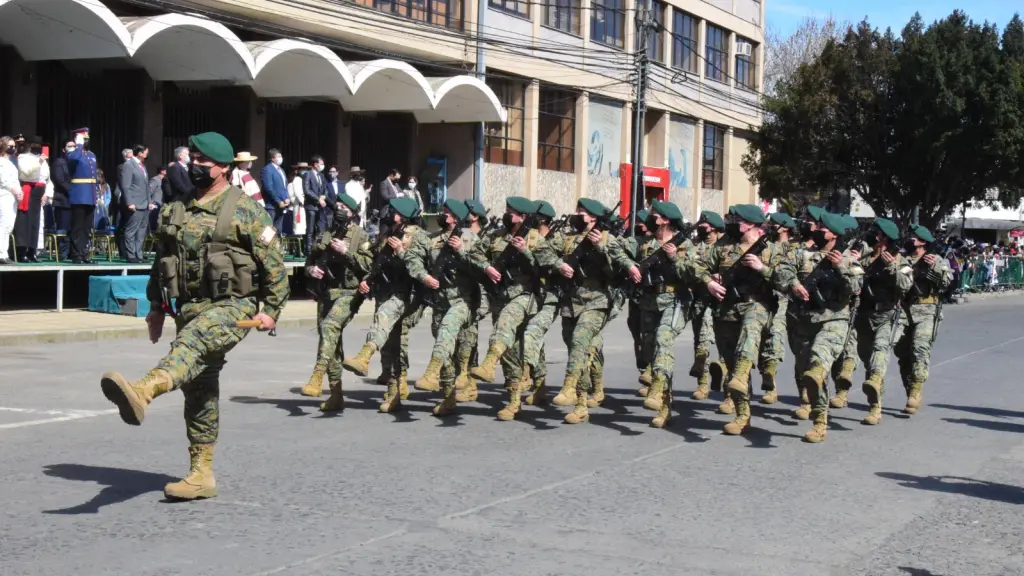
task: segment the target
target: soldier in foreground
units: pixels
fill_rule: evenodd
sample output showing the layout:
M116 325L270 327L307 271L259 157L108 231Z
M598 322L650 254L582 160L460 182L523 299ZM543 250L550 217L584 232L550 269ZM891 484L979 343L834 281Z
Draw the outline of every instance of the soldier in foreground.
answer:
M304 396L318 397L322 394L323 375L328 375L330 395L320 406L320 411L329 412L343 409L341 360L344 356L342 337L343 331L357 313L365 298L359 291L360 280L370 269L373 259L367 234L351 217L359 210L358 202L343 192L337 200L333 216L334 223L330 230L324 232L312 248L306 262L305 273L315 284L314 292L317 299L318 328L319 340L316 362L311 377L301 391Z
M478 360L479 322L491 315L491 293L484 288L480 281L489 281L484 274L478 274L475 298L476 307L474 317L468 327L459 333L456 348L458 363L456 383L456 399L459 403L475 401L478 396L477 381L469 375L470 367L475 366ZM469 230L476 234L478 243L485 245L492 241L492 230L489 225L486 208L476 199L468 199L464 202L468 210L467 222ZM498 310L501 306L495 306Z
M651 383L652 375L650 366L644 363L643 352L643 341L640 331L640 308L639 297L634 292L628 300L627 325L633 341L634 356L637 369L639 373L638 380L640 387L638 395L645 397ZM623 249L628 257L634 261L638 261L638 251L639 245L647 241L650 235L646 222L650 216L649 210L644 209L636 211L635 218L636 229L634 233L623 240Z
M544 405L547 401L545 388L547 372L544 348L545 338L558 313L558 297L552 285L554 272L550 264L540 261L546 253L550 258L551 250L538 251L540 271L540 291L538 295L539 305L537 312L529 318L523 333L523 370L531 375L532 383L528 390L530 392L525 401L529 405ZM552 227L556 213L550 203L540 200L537 204L536 214L538 226L537 230L545 244L559 246L564 241L561 229Z
M725 371L724 364L720 361L709 362L711 351L715 346L715 338L713 324L713 299L707 292L706 287L698 282L691 286L694 297L691 316L691 327L694 338L694 362L689 371L690 376L698 379L698 387L690 397L696 400L704 400L709 397L711 389L721 390ZM694 244L694 258L699 259L706 255L725 233L725 223L721 215L712 211L704 210L697 223L697 238ZM715 365L716 380L712 386L710 366Z
M760 403L768 405L778 402L777 379L777 371L785 356L786 322L788 306L788 296L777 293L778 307L772 318L767 339L762 345L757 367L761 376L761 388L763 394ZM782 213L772 213L770 217L769 239L775 244L775 250L781 254L783 259L788 261L796 257L799 245L794 238L797 228L795 221L789 215Z
M905 247L906 258L913 270L913 283L905 300L903 310L906 317L903 333L895 347L895 354L898 360L901 376L907 395L907 401L903 412L912 415L920 408L923 388L928 376L931 347L937 335L938 324L941 320L941 296L952 281L952 272L945 258L926 250L935 239L931 232L923 226L911 225Z
M192 161L188 173L196 189L195 195L160 215L157 254L146 290L152 308L146 318L152 343L161 338L166 311L174 318L177 332L169 353L141 380L129 381L117 372L106 372L100 381L104 396L118 407L123 422L140 426L151 400L173 390L182 389L185 397L184 414L190 454L190 472L183 480L165 485L164 496L174 499L212 498L218 493L211 465L219 429L219 375L225 364L225 356L249 331L235 325L244 321L262 331L273 330L290 293L279 239L266 210L227 181L235 150L221 134L209 132L189 137ZM176 311L170 305L174 298Z

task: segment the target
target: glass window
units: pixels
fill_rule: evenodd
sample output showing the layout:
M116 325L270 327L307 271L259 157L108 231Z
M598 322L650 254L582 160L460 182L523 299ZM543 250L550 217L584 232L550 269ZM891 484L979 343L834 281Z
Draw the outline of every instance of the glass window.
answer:
M698 74L699 21L689 14L677 10L673 12L672 51L672 66L689 73Z
M546 90L542 88L540 94L538 124L539 128L538 147L538 168L566 172L574 172L575 140L575 115L577 95L571 92L554 90Z
M528 18L530 14L529 9L531 1L529 0L489 0L489 7Z
M705 75L707 79L725 83L728 75L728 47L729 33L724 29L708 24L706 27L706 68Z
M463 26L463 5L462 0L354 0L356 4L366 6L428 24L461 30Z
M706 122L704 130L703 163L702 178L702 188L706 189L723 190L724 164L724 149L726 129Z
M591 5L591 40L614 47L624 48L624 35L625 15L624 0L595 0Z
M648 60L659 62L664 62L664 44L663 39L664 29L663 25L665 10L665 4L656 0L652 2L652 11L651 16L655 25L648 32L647 46Z
M506 123L490 123L486 124L485 141L485 161L492 163L519 166L523 166L523 157L525 130L524 118L526 83L510 80L490 79L487 83L494 91L502 105L506 108L508 114Z
M737 51L735 59L735 69L736 83L738 87L753 91L757 90L756 58L757 54L757 46L749 40L741 37L737 37ZM749 55L743 53L744 46L749 51Z
M544 7L544 25L576 35L581 35L581 22L580 17L581 5L580 0L548 0Z

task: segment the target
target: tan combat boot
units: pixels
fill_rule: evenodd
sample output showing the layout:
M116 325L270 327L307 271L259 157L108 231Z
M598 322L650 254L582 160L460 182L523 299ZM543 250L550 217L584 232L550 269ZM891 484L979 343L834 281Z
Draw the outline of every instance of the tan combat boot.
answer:
M705 371L705 365L709 356L708 350L698 349L695 353L694 361L690 368L689 373L690 377L699 378Z
M386 386L388 382L390 376L387 372L383 372L375 379L375 384L379 385Z
M443 361L439 359L431 358L425 371L421 378L416 381L414 387L418 390L430 392L436 392L440 390L440 373L443 365Z
M566 375L562 388L553 400L553 404L560 406L571 406L577 403L577 394L576 387L578 380L578 376Z
M827 434L827 422L828 420L827 411L820 411L814 415L814 423L812 428L807 432L803 438L803 442L814 443L819 443L825 441Z
M514 386L512 390L509 391L509 401L497 414L497 419L501 421L509 421L514 420L521 408L521 394L519 386Z
M216 497L217 493L215 478L212 469L212 463L215 443L208 444L193 444L189 447L190 463L190 470L188 475L180 481L167 484L164 488L165 497L169 499L182 500L189 500Z
M649 395L650 391L650 385L641 385L637 390L637 396L645 398Z
M869 413L863 418L861 423L864 425L870 425L872 426L880 424L882 419L881 404L872 404L869 408Z
M524 393L528 392L532 389L533 381L531 377L531 369L529 365L523 366L523 372L518 382L518 388L519 392Z
M663 396L661 406L657 414L650 423L650 426L656 428L664 428L671 418L671 405L673 400L670 387L666 387L663 392Z
M433 407L432 412L434 416L441 418L448 416L455 415L457 408L457 401L455 397L455 392L454 388L449 386L446 394L441 401Z
M749 378L752 367L752 362L748 360L740 360L736 365L733 372L733 376L726 385L726 394L731 390L742 394L746 394L749 388Z
M548 400L546 389L545 387L546 375L545 376L535 377L533 383L532 393L524 400L527 405L540 406L547 404Z
M377 348L375 344L371 342L366 342L357 355L352 358L347 358L343 360L342 364L345 369L360 376L364 376L368 373L369 367L369 363Z
M326 370L327 368L318 364L314 368L311 376L306 384L302 388L300 392L302 396L319 397L322 393L322 385Z
M710 381L708 373L702 373L698 378L698 388L692 393L691 398L695 400L705 400L709 397L710 391Z
M459 359L459 363L457 369L458 374L455 381L456 390L462 390L466 388L473 379L471 378L469 370L469 356Z
M605 399L603 374L592 375L593 393L588 398L588 408L597 408Z
M876 374L870 372L867 379L862 386L862 390L867 397L869 405L869 414L862 420L862 424L869 425L876 425L880 424L882 418L881 407L881 402L883 386L883 376Z
M166 371L161 369L153 369L138 382L130 382L117 372L107 372L101 378L101 388L105 397L117 406L121 417L125 423L138 426L143 422L147 407L153 399L171 390L173 386L172 376Z
M911 380L909 387L908 398L903 413L910 415L915 414L921 406L923 382Z
M750 403L742 401L736 404L736 415L733 421L728 423L724 427L724 433L728 435L742 435L749 431L750 427Z
M587 392L578 392L575 397L575 405L574 410L565 416L564 421L567 424L578 424L589 420L589 414L587 406Z
M326 401L322 402L319 408L321 412L334 412L344 410L344 399L342 393L342 385L341 380L337 382L330 382L329 387L330 393Z
M662 406L664 393L668 386L667 376L659 370L653 372L652 381L649 392L643 403L644 408L655 411L660 411Z
M399 376L399 388L400 398L404 400L408 399L410 392L408 384L407 371L402 369Z
M839 374L834 379L837 391L837 397L839 390L850 390L853 386L853 377L856 366L856 360L853 358L845 358L842 363Z
M390 378L383 402L379 405L379 412L384 413L392 413L401 409L401 398L399 381L397 376Z
M490 347L482 363L478 366L471 369L469 374L475 379L489 383L494 381L496 374L495 374L497 365L506 348L503 344L496 344Z
M727 394L725 399L719 406L717 410L719 414L734 414L736 410L735 403L731 396Z
M800 404L798 408L794 410L793 415L794 418L800 420L808 420L811 412L811 406L809 397L806 389L800 386Z
M827 369L819 365L812 367L801 375L800 380L801 388L806 391L809 402L811 406L817 406L819 395L827 392L825 381L828 375Z
M476 381L471 378L466 388L457 391L455 398L458 403L475 402L478 397L478 389Z
M767 362L760 373L762 381L761 389L764 391L759 403L767 405L777 403L778 399L777 382L776 378L777 368L777 364L773 362Z
M830 399L830 407L834 409L840 409L846 407L848 404L848 390L844 388L836 390L836 395Z
M649 386L652 381L652 370L650 366L649 366L643 370L638 377L638 383L642 386Z
M723 361L719 360L708 363L708 370L711 380L710 387L711 391L722 391L725 378L727 374L727 366Z

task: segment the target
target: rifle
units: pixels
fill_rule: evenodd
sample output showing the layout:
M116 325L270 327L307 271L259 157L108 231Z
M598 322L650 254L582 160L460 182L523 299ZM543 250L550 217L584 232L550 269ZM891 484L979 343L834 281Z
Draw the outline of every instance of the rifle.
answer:
M438 303L441 290L455 284L455 271L458 264L455 251L446 240L440 249L438 256L434 261L430 275L439 282L439 287L424 293L423 298L425 304L432 307ZM457 220L451 233L448 237L449 241L453 237L462 238L462 222Z
M322 270L324 275L311 286L307 286L307 290L316 301L328 301L329 284L336 279L330 267L330 263L339 255L328 245L323 251L319 258L313 264ZM342 228L338 221L334 219L330 228L327 232L333 238Z
M740 263L747 255L753 255L759 257L761 253L768 247L770 240L767 234L763 234L722 274L721 285L726 288L726 294L722 301L716 303L712 300L712 305L716 307L731 301L740 299L741 296L736 285L737 274L746 267Z
M385 284L389 284L396 279L392 279L387 276L386 269L392 265L394 261L394 252L386 241L374 259L370 269L363 280L375 291L378 279L382 279ZM389 226L381 231L379 235L385 238L400 237L404 234L404 224L398 224Z
M826 299L822 292L822 288L836 280L836 270L826 256L819 261L815 268L806 276L802 284L810 296L815 309L821 309L825 307ZM845 252L852 238L845 234L836 240L833 249L841 253Z
M576 247L573 252L563 259L563 262L573 268L574 272L573 279L579 279L587 277L585 273L581 268L580 264L583 259L588 256L594 247L584 235L582 240ZM593 229L603 232L611 230L613 216L618 209L622 202L620 200L614 207L603 215L597 217Z
M520 256L520 252L510 240L492 265L502 276L502 280L498 283L489 284L494 288L512 281L511 270L517 263ZM536 225L536 221L534 215L527 215L521 223L513 236L515 238L525 238L528 234Z
M641 285L645 287L650 287L658 284L654 275L659 273L670 262L664 250L664 244L654 252L646 257L638 266L641 277ZM689 239L695 226L691 225L685 225L677 233L670 238L666 244L671 244L677 247L681 246L685 241Z

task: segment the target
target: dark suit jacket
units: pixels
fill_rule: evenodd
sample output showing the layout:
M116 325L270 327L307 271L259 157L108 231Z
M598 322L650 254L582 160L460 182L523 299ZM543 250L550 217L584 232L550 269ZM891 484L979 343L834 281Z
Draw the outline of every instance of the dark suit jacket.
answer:
M390 200L398 198L397 193L401 191L397 184L392 184L387 178L380 183L378 190L384 204L387 204Z
M137 210L147 210L149 202L149 178L143 166L134 158L123 163L119 176L120 187L123 196L122 201L124 208L134 205Z
M68 193L71 185L71 181L66 158L62 154L55 158L51 166L51 179L54 188L53 207L69 208L70 207Z
M163 202L169 202L183 199L193 192L195 188L190 179L186 168L182 166L179 162L175 162L174 164L168 167L168 172L162 183Z
M326 176L313 170L309 170L303 177L303 184L304 204L307 206L314 206L319 207L319 201L321 197L325 197L327 184L327 180Z

